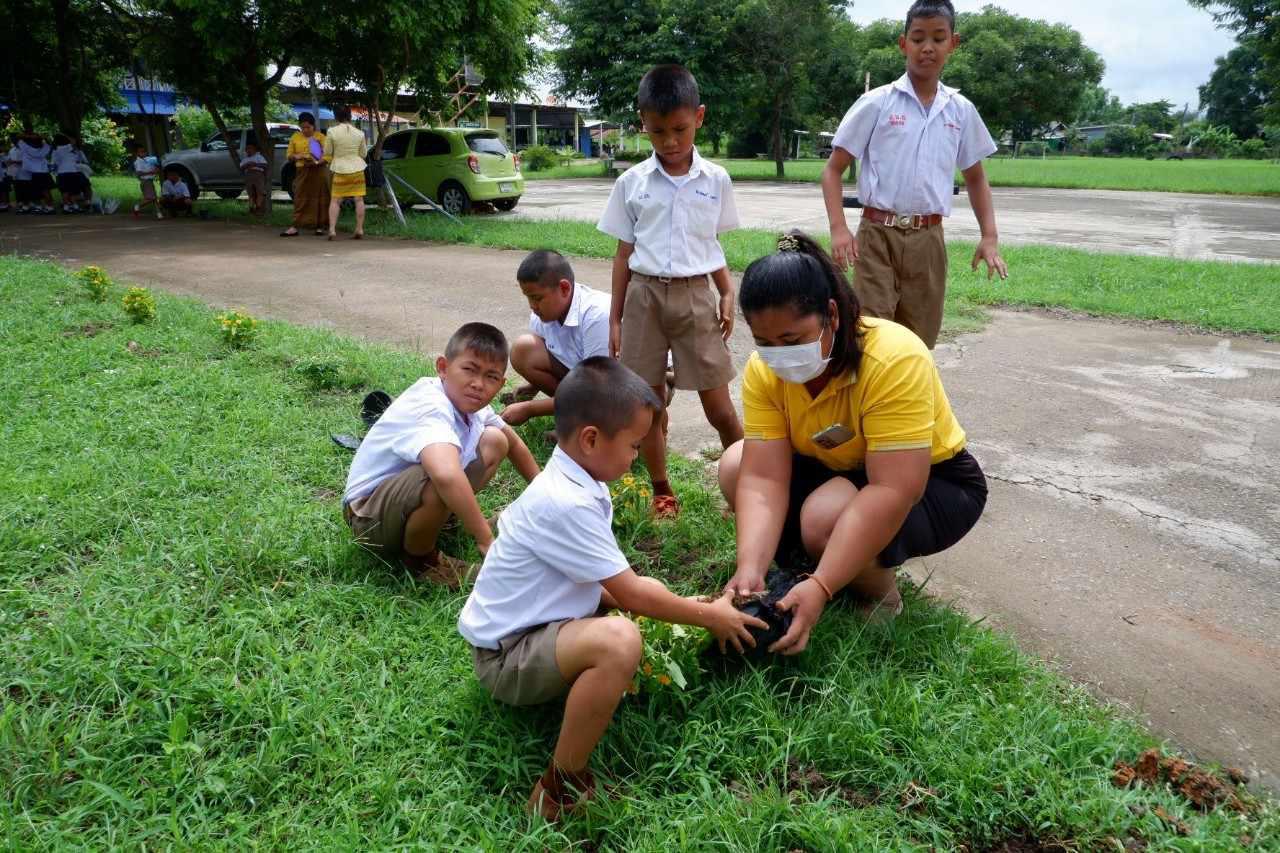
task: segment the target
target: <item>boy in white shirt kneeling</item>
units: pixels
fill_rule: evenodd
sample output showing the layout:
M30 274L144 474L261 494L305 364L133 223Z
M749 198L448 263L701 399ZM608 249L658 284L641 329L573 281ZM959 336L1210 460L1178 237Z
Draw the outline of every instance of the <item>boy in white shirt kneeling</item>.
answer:
M503 420L512 425L523 424L532 418L553 415L555 390L571 369L586 358L609 355L609 316L611 295L577 283L570 263L555 250L541 249L531 253L521 262L516 275L518 284L530 307L529 332L518 337L512 345L511 365L526 383L512 392L504 393L500 399L508 406L502 411ZM540 391L545 397L537 398Z
M488 551L494 536L475 496L492 478L503 459L509 459L526 482L538 475L539 467L522 439L488 406L504 383L509 348L504 334L490 324L472 322L456 330L436 364L438 377L423 377L400 395L384 412L360 444L350 470L343 499L344 516L359 543L389 558L398 558L415 577L457 589L468 575L469 565L437 550L437 536L451 515L456 515L483 555Z
M457 623L460 633L472 646L476 677L496 700L513 705L533 705L565 697L564 720L551 762L533 788L526 808L552 821L592 798L596 784L587 763L636 671L642 655L642 638L635 624L622 616L596 616L601 608L617 607L659 620L708 628L722 645L753 645L748 626L764 627L764 623L733 608L730 595L711 601L677 596L653 579L639 577L629 566L610 528L613 510L607 483L628 472L662 404L645 380L610 357L584 359L559 383L554 400L558 444L543 473L501 514L497 536Z

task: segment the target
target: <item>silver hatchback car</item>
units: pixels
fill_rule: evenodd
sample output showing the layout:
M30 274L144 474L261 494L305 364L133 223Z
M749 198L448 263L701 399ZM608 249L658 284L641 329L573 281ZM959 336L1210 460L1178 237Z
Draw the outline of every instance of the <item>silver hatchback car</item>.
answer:
M225 199L234 199L240 195L244 187L244 177L229 155L226 142L221 133L216 133L198 147L173 151L163 157L162 163L163 169L176 168L194 197L203 191L210 191ZM268 129L274 148L271 186L291 191L293 165L286 169L286 151L290 138L300 128L288 124L268 123ZM227 129L241 153L248 142L256 142L256 133L252 128L235 127Z

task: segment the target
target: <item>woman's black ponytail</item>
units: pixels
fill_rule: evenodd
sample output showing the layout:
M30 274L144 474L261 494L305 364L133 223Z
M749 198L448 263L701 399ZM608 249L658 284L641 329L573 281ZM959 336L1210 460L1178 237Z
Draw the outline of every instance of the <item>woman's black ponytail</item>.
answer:
M828 314L828 301L835 301L840 328L835 332L830 364L832 376L859 369L861 354L860 304L854 291L827 252L805 233L797 230L782 236L778 241L779 251L756 260L745 271L740 287L739 299L742 312L747 319L756 311L788 305L802 316L819 315L825 318Z

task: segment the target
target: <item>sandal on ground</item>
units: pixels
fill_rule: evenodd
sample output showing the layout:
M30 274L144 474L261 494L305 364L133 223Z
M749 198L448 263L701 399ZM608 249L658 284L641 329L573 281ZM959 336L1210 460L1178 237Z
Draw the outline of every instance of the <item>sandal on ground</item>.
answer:
M552 762L545 773L535 784L529 798L526 809L530 814L539 815L549 822L558 822L565 813L577 813L583 809L595 798L597 785L591 770L584 770L580 773L572 773L560 769Z
M526 402L535 398L538 393L536 389L529 385L522 385L513 390L503 392L498 398L500 403L504 405L511 405L520 402Z
M362 240L364 236L362 231L353 235L352 239L357 240Z
M681 507L679 499L673 495L654 495L652 502L653 513L655 520L675 520L680 516Z
M438 552L422 556L405 554L402 558L402 563L416 581L433 583L455 590L460 589L463 584L471 579L472 573L470 565L466 562L443 553Z
M299 232L294 229L288 229L288 230L281 232L279 236L284 237L294 237L299 236Z
M333 233L329 233L327 236L327 240L330 241L334 241L336 237L337 236Z
M322 228L318 228L314 230L315 236L324 236L328 233Z
M553 429L544 432L542 437L544 441L553 446L558 445L558 437L556 431Z

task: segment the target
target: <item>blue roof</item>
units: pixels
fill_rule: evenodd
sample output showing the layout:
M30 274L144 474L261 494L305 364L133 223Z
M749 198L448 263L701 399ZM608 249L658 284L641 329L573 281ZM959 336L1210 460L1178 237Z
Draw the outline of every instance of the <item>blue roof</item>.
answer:
M175 114L179 105L177 93L144 89L140 92L136 89L122 87L120 93L126 103L124 112L128 114L143 114L168 116Z
M323 106L319 106L317 111L313 111L310 103L295 103L291 105L296 117L303 112L316 112L317 116L317 121L333 121L335 117L331 109Z

